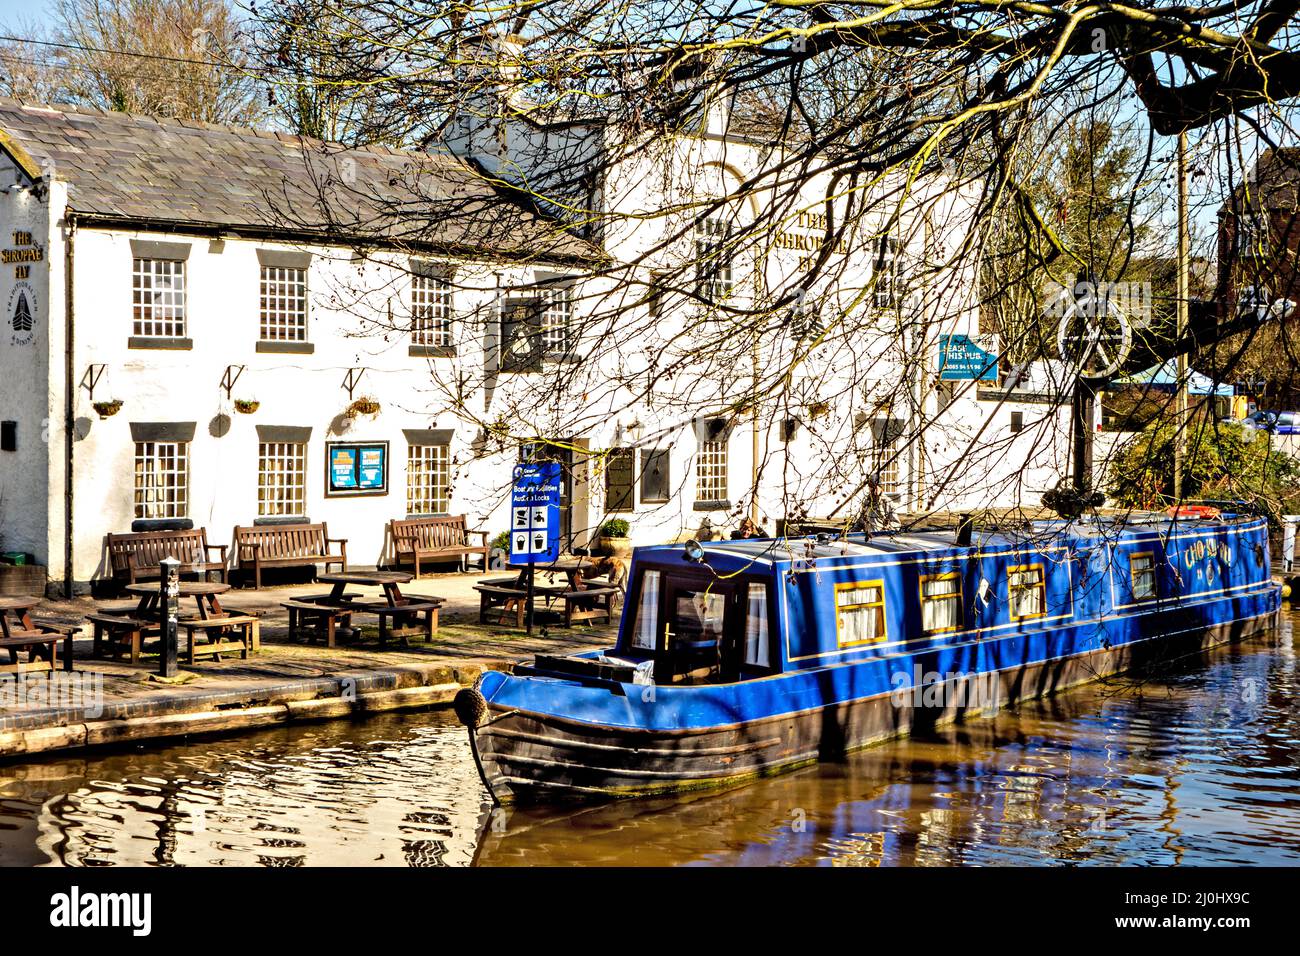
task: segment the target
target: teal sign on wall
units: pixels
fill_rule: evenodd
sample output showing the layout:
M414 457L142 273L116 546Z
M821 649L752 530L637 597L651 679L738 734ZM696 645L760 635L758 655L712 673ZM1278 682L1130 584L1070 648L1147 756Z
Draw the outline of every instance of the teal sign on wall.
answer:
M359 443L346 443L332 442L327 444L327 496L382 494L387 493L387 442Z
M939 372L941 380L997 380L998 355L983 349L972 336L961 334L940 336Z

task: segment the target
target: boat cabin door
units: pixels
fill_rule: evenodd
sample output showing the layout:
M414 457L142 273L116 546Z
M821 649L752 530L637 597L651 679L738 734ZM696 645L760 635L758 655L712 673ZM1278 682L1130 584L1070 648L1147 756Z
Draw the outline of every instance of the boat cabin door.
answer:
M738 631L737 591L734 585L717 581L668 576L665 581L662 610L663 629L656 657L655 683L694 683L735 680L738 668L736 635Z

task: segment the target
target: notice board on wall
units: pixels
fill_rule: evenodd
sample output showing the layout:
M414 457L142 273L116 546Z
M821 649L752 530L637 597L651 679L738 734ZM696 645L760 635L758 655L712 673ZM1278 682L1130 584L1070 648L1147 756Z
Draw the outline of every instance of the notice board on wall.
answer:
M326 497L377 495L388 494L388 457L389 445L388 441L326 442Z

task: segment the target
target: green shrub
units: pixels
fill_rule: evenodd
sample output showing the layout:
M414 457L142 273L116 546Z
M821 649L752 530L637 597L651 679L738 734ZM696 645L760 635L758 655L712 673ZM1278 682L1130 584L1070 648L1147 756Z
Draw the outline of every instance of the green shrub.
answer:
M1191 420L1184 431L1184 498L1238 500L1248 502L1274 514L1292 506L1300 494L1300 469L1296 461L1272 446L1267 433L1213 421L1201 414ZM1122 507L1157 509L1166 507L1173 502L1174 423L1167 418L1149 426L1119 447L1110 468L1111 478L1106 492Z
M510 533L507 531L503 531L491 539L490 544L490 548L497 548L508 551L510 546Z
M630 528L629 523L626 519L616 518L605 520L600 529L600 535L606 537L616 537L620 538L627 537Z

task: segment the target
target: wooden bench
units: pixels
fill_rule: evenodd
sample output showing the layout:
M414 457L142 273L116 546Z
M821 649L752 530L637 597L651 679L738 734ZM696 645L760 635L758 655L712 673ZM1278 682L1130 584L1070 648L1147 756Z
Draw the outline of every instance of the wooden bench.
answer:
M437 634L439 610L443 602L439 600L433 601L411 601L395 606L384 603L376 603L364 608L367 612L376 614L379 619L379 645L384 646L390 637L396 637L403 646L407 646L407 637L416 634L423 634L425 642L431 642Z
M260 647L260 618L250 615L229 615L204 619L188 619L180 621L178 626L187 632L186 660L187 664L194 664L197 656L213 657L220 661L221 654L238 650L241 658L246 660L251 652L255 652ZM207 643L200 645L196 644L196 636L201 633L207 637ZM237 638L232 639L232 634L239 634Z
M309 643L314 643L317 636L323 636L327 647L332 648L336 646L336 635L339 625L350 628L352 612L349 608L300 600L282 602L281 606L289 612L289 639L296 640L304 633Z
M325 565L327 572L331 565L337 565L340 570L346 570L346 539L329 538L326 523L312 524L296 524L249 526L235 526L232 543L242 571L252 565L254 586L261 589L261 573L263 568ZM340 547L338 554L331 554L328 547L337 543Z
M601 618L612 622L614 601L623 593L617 586L591 586L575 590L559 590L551 588L535 588L535 601L561 601L564 606L563 614L565 626L571 626L576 622L589 621ZM512 616L516 627L525 627L527 590L517 586L492 583L475 585L475 590L480 593L480 624L504 624ZM496 621L488 620L494 616Z
M466 528L466 515L398 519L390 520L389 531L393 541L394 565L400 565L405 559L412 563L415 578L419 579L422 561L456 558L461 563L468 557L477 555L481 561L483 570L487 570L489 550L486 531ZM481 541L476 546L467 540L472 535L478 535Z
M38 622L36 630L11 630L8 637L0 637L0 648L9 652L11 660L9 664L0 664L0 672L18 672L34 670L47 670L52 673L57 668L59 655L58 645L61 640L64 645L64 670L72 670L72 638L77 628ZM18 650L27 650L30 656L28 662L18 662L17 655Z
M564 601L564 618L566 626L571 627L575 622L588 621L603 617L606 622L613 621L613 602L622 593L620 588L613 586L595 586L564 592L558 596Z
M93 642L92 655L97 658L103 655L105 642L109 644L109 651L112 658L116 659L122 651L129 649L131 664L138 664L141 656L143 640L146 636L156 636L160 629L160 622L137 618L130 614L103 612L87 616L93 627Z
M160 578L160 561L170 555L181 562L180 573L201 573L206 580L211 572L218 572L222 581L226 581L227 545L211 545L207 543L205 528L190 530L178 530L106 534L105 544L112 576L129 584L142 580ZM220 558L214 561L212 554L215 550Z
M525 624L526 602L527 590L509 585L493 583L475 585L474 589L480 593L480 610L479 623L484 625L492 623L500 625L507 623L507 615L513 615L516 627L523 628ZM499 610L494 621L490 621L488 616Z

